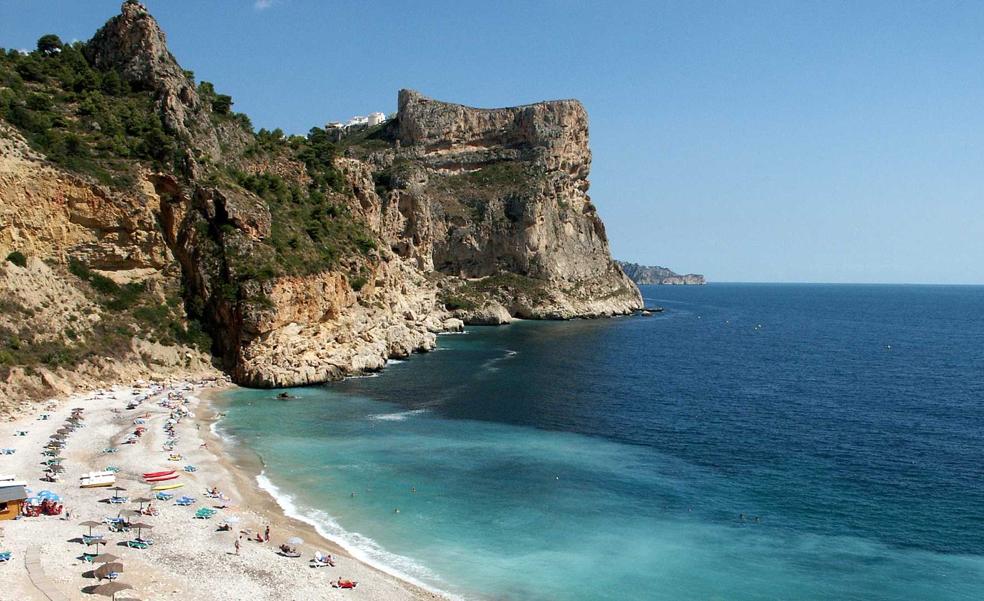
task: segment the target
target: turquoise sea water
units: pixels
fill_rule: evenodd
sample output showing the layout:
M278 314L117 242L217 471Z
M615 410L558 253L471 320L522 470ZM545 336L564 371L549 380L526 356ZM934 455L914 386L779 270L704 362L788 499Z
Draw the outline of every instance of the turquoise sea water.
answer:
M370 561L465 598L498 599L945 600L984 600L984 287L773 285L712 285L698 288L642 287L648 302L668 308L661 316L571 322L524 322L441 337L439 350L387 368L383 373L327 386L291 389L297 400L277 401L272 390L231 392L220 430L263 458L263 481L292 512L305 517Z

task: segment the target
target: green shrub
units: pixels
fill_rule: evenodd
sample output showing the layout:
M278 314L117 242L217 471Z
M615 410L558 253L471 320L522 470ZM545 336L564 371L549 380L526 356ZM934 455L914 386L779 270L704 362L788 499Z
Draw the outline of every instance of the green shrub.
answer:
M471 310L477 308L477 303L472 300L462 296L452 295L442 295L441 300L444 304L447 310L452 311L460 309L467 310Z
M111 279L107 277L92 271L78 260L72 258L69 263L69 271L92 286L94 290L104 296L103 303L110 310L119 311L131 308L138 302L141 296L146 289L146 285L142 282L138 283L131 282L121 286Z
M7 255L6 260L20 267L26 267L27 260L25 255L19 251L13 251Z
M224 94L217 94L212 101L211 104L213 111L222 115L230 114L233 101L231 96Z

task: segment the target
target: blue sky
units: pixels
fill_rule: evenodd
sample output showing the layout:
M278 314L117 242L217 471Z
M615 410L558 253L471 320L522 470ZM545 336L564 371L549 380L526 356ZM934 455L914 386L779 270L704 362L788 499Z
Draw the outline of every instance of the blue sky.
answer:
M395 111L397 89L408 86L436 98L482 107L505 106L557 98L579 98L589 110L593 159L591 194L606 223L615 257L702 273L716 281L779 281L984 283L984 3L778 2L384 2L296 0L202 2L195 0L145 1L167 33L170 47L183 66L235 98L235 109L249 114L256 126L302 133L314 125L374 111ZM57 33L65 40L86 39L119 8L119 0L0 1L0 47L29 48L42 33Z

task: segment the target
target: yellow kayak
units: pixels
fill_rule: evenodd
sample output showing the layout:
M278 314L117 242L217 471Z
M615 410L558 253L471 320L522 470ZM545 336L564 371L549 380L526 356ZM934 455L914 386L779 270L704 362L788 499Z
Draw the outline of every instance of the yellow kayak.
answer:
M154 491L163 491L180 488L184 486L184 483L172 483L170 484L164 484L152 487L151 490Z

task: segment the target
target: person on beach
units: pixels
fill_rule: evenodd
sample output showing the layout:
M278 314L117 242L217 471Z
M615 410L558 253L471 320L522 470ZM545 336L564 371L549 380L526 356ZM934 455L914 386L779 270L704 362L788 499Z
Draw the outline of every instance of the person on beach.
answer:
M235 542L235 553L237 556L240 555L240 549L241 545L240 538L237 538Z
M265 541L269 541L270 539L270 527L268 523L265 528L264 537Z

